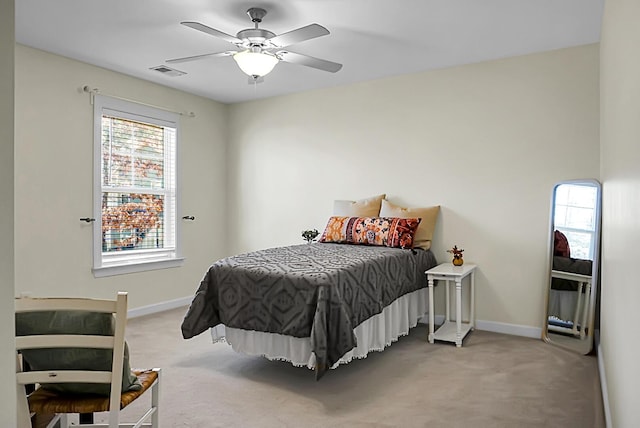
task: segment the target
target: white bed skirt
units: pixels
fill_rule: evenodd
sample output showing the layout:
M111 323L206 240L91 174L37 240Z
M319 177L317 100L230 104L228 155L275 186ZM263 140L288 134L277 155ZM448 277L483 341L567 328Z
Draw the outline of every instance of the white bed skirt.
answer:
M548 314L556 317L562 320L569 321L574 319L578 297L578 293L575 291L555 290L551 289L549 295L549 307Z
M398 298L380 313L363 322L354 329L357 340L357 346L342 357L332 368L336 368L339 364L345 364L356 358L365 358L370 351L381 351L409 332L428 311L428 288L423 288ZM231 328L226 328L221 324L210 329L214 342L225 340L236 352L257 356L263 356L271 360L282 360L290 362L296 366L305 366L311 369L315 368L315 356L312 352L310 338L299 338L273 333L269 333Z

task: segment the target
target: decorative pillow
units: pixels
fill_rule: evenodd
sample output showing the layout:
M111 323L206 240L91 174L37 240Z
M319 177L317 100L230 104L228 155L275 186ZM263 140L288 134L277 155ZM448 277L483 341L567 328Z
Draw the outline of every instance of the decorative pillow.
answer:
M414 247L427 250L430 248L437 219L440 208L440 206L427 207L421 208L406 208L393 204L386 200L382 200L381 203L380 217L418 218L422 218L420 224L414 238Z
M353 217L335 216L330 218L322 236L319 242L326 242L384 246L398 248L413 248L414 235L421 221L419 218L408 218L370 217Z
M47 312L16 313L16 336L39 334L77 334L100 335L114 335L114 319L111 314L80 311L45 311ZM34 349L21 351L24 359L32 370L86 370L109 371L112 366L112 351L108 349L76 348L51 348L49 349ZM90 383L53 383L41 385L46 389L59 392L84 394L89 393L104 395L108 396L110 392L110 384ZM141 386L136 376L131 372L129 360L129 349L125 341L124 360L122 379L122 391L140 390Z
M570 257L570 248L568 240L566 236L561 232L555 229L554 234L554 256Z
M342 200L338 200L334 201L333 216L359 217L378 217L380 212L381 202L385 197L387 195L384 194L356 201Z

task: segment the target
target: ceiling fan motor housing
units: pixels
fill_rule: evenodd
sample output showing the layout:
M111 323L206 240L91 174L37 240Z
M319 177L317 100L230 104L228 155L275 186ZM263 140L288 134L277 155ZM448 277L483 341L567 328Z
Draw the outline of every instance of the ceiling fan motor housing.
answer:
M255 46L266 47L266 40L275 36L273 32L263 29L256 28L254 29L246 29L242 30L237 33L237 38L243 41L242 46L248 48Z

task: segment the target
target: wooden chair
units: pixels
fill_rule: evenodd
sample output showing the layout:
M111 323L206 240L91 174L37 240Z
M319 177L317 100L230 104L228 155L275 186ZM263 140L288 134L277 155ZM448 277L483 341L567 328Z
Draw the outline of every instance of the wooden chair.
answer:
M67 414L90 414L108 411L108 424L98 424L80 425L84 427L158 427L158 417L160 369L133 370L142 385L141 390L122 392L125 340L125 330L127 311L127 293L119 292L116 300L105 300L78 298L36 298L24 297L15 299L15 308L16 314L28 312L81 311L100 313L111 313L116 321L112 336L76 334L41 334L16 336L18 419L19 428L31 428L31 416L37 413L56 414L49 427L59 422L61 427L68 427L72 418ZM54 349L57 348L87 348L112 350L113 354L111 371L80 370L55 370L23 371L23 360L22 351L37 349ZM56 392L40 387L41 384L54 383L58 384L71 383L110 384L110 393L109 397L93 394L68 394ZM119 423L120 410L127 406L151 388L151 403L148 410L134 423ZM25 386L35 385L35 391L28 393Z

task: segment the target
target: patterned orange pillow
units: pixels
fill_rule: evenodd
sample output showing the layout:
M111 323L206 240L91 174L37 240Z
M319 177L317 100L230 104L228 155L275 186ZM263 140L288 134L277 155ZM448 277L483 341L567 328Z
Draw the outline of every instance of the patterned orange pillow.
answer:
M375 217L347 217L335 216L330 218L319 242L345 243L352 244L383 246L401 248L413 248L414 235L422 219L417 218Z

